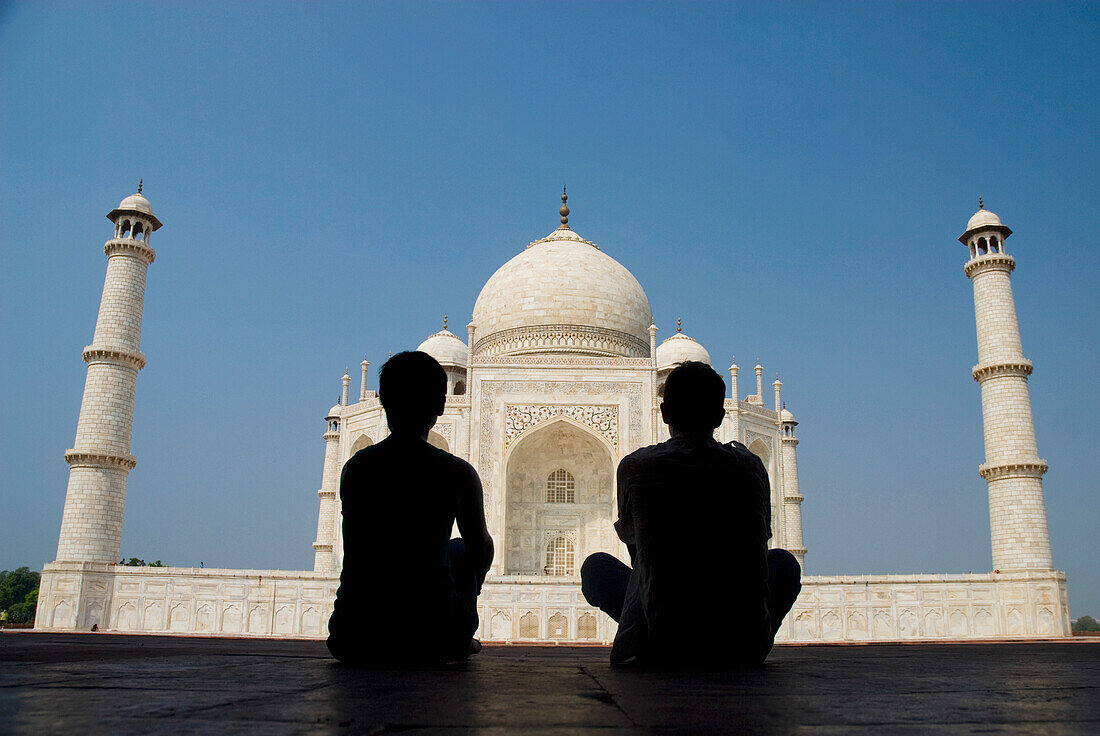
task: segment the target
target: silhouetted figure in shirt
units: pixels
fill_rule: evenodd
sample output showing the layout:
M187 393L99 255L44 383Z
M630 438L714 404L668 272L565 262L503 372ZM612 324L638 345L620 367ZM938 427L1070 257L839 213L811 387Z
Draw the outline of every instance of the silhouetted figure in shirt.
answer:
M771 649L776 631L800 592L800 567L793 555L782 549L767 550L770 528L770 486L762 461L739 442L720 444L712 438L724 415L725 382L709 365L695 361L682 363L667 378L661 410L672 439L633 452L620 462L617 473L619 519L614 526L629 552L633 569L607 553L588 556L581 569L583 595L591 603L620 623L611 653L612 664L635 658L646 664L711 668L761 664Z
M381 371L378 390L391 432L387 438L356 453L344 466L340 484L344 553L340 587L329 624L328 646L333 655L342 661L361 664L427 664L463 659L481 647L471 638L478 625L476 599L495 552L486 526L481 483L472 465L427 443L428 433L445 407L446 373L435 359L423 352L402 352L387 360ZM456 518L461 538L451 540L450 535Z

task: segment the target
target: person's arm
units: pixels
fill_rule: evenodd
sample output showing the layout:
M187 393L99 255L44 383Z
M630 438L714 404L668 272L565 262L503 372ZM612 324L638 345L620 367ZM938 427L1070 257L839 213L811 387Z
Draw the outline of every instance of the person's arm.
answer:
M629 497L631 491L629 479L631 475L629 458L624 458L620 463L617 469L617 501L619 518L614 525L616 531L621 541L627 546L632 566L635 564L636 548L636 543L633 516L631 509Z
M479 476L473 467L463 462L459 481L457 521L460 534L465 543L466 553L472 567L483 575L490 567L494 557L494 544L488 530L485 516L483 491Z
M752 475L753 476L759 512L763 521L763 534L765 542L772 537L771 498L770 483L768 473L759 457L750 453L749 455L753 462Z

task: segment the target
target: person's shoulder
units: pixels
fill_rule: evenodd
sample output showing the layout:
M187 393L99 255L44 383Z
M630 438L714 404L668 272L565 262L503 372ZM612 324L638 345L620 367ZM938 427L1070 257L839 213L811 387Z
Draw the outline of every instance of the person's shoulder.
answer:
M749 450L747 446L740 442L735 440L728 441L730 442L718 444L719 446L729 453L742 457L751 456L755 457L755 455Z
M434 446L430 446L430 454L434 461L438 462L440 467L444 468L447 473L466 478L479 479L477 471L469 462L453 454Z
M743 444L735 440L727 443L719 444L719 447L733 459L740 464L755 468L758 466L763 470L763 463L760 458Z
M372 445L361 449L351 455L344 465L345 474L348 470L357 468L363 464L370 463L373 455L378 452L379 445Z
M652 445L644 446L626 455L620 462L620 467L629 467L634 465L643 464L654 459L662 454L663 447L663 443Z
M441 454L444 462L448 463L455 469L465 473L471 473L476 474L476 469L468 462L464 459L446 451L432 447L436 452Z

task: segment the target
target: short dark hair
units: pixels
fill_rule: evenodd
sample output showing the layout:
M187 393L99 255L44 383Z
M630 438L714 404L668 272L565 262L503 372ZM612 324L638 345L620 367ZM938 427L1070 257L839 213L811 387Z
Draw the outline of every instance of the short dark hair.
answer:
M712 430L721 424L724 413L724 402L726 387L723 378L710 366L700 361L685 361L670 372L664 385L662 410L667 422L684 430Z
M393 355L382 367L379 377L379 397L386 412L389 428L417 428L438 416L445 401L447 378L446 373L437 360L427 353L416 351L405 351Z

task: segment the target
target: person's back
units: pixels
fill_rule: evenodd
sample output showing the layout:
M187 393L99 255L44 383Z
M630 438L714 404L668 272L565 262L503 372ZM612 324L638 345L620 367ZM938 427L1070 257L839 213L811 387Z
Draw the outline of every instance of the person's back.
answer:
M622 461L619 475L624 506L618 528L625 533L630 524L635 548L634 563L640 621L623 620L624 641L630 639L627 629L636 624L644 627L644 640L634 652L632 643L624 643L616 658L644 652L649 658L674 664L762 660L771 629L767 605L767 541L770 535L767 477L759 460L742 446L720 444L709 438L680 438L634 452Z
M615 528L630 552L633 569L603 552L590 556L582 567L582 590L587 600L620 622L611 656L613 664L635 657L652 663L697 666L722 666L761 663L771 648L775 631L800 590L798 563L788 551L766 549L770 532L770 489L763 463L740 443L718 444L711 435L723 418L724 381L708 365L688 361L668 375L661 411L673 437L667 442L640 449L623 459L618 470L619 519Z
M361 650L350 658L375 659L433 658L436 651L465 647L468 642L454 643L462 638L462 630L476 628L476 617L457 593L447 549L457 509L456 458L420 440L395 439L391 437L361 451L346 464L341 481L341 499L345 529L341 583L330 624L330 633L339 650Z
M477 625L476 596L493 555L492 544L485 526L480 483L470 464L428 444L425 435L442 409L446 376L435 360L423 353L400 353L387 362L379 386L392 434L381 442L358 452L344 467L340 486L343 520L343 567L340 586L329 626L329 648L338 659L353 662L412 663L465 658ZM456 519L463 539L449 539ZM416 373L426 372L430 380L423 386Z

